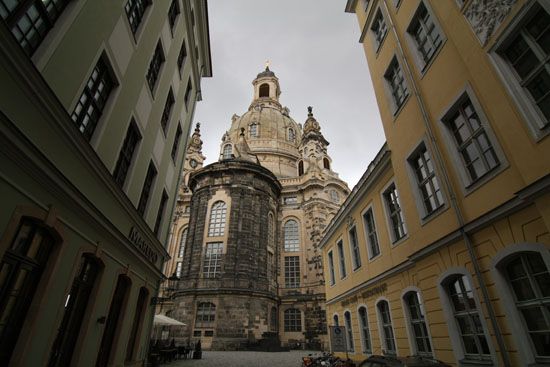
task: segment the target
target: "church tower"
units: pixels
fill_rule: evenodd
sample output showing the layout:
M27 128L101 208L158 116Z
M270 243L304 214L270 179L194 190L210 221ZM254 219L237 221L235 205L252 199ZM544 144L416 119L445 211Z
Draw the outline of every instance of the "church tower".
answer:
M241 349L256 342L262 345L290 345L301 343L315 349L327 344L324 282L321 255L317 247L323 231L349 193L348 187L332 169L332 162L327 150L329 143L324 137L311 107L303 127L291 118L289 109L280 104L281 88L276 74L267 67L253 79L253 98L248 110L241 115L233 115L229 128L222 136L218 161L199 169L190 165L193 159L202 166L204 159L200 150L198 127L189 146L182 187L184 200L177 205L189 209L185 225L174 231L171 253L175 261L165 274L171 276L175 271L180 281L170 316L187 324L179 337L185 342L200 340L205 349Z

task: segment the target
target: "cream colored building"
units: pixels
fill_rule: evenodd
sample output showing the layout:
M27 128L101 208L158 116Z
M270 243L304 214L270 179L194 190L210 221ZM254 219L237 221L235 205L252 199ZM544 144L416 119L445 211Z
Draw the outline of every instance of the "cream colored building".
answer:
M349 192L347 185L335 173L320 126L310 109L303 126L291 118L289 109L280 103L281 87L276 74L267 68L252 81L253 91L252 102L245 114L232 116L230 129L223 135L220 150L219 162L203 168L204 157L200 149L202 142L197 128L188 149L169 252L172 258L167 264L165 276L175 274L182 279L168 315L188 324L180 336L184 341L201 339L203 347L223 349L242 348L246 341L258 342L266 331L275 333L283 345L310 344L314 347L326 346L326 329L324 283L320 252L317 247L322 232ZM230 184L235 178L228 173L226 178L214 178L206 200L199 203L208 207L206 212L192 206L194 192L189 185L189 176L194 183L218 166L225 170L224 163L236 165L243 161L250 162L268 169L282 188L275 201L257 219L249 214L250 207L265 205L255 201L257 196L253 191L237 199L233 190L244 184ZM205 249L213 240L223 244L220 271L214 275L215 280L208 280L209 274L195 267L210 258ZM236 268L244 273L257 269L257 273L250 273L258 287L265 287L265 296L253 295L242 311L239 305L247 289L235 280L242 273L234 274ZM260 258L260 249L252 258L239 262L230 253L237 250L237 256L244 256L247 244L240 244L245 237L258 238L260 248L267 243L267 260ZM211 213L216 211L217 205L222 205L226 213L220 226L226 229L222 236L212 235L204 227L208 227ZM246 315L251 319L238 327L233 326L235 321L225 319L225 307L233 301L231 313L236 318ZM205 324L200 306L207 303L213 319ZM236 284L225 299L221 297L229 283ZM257 314L251 315L253 306L257 309Z
M550 142L548 138L550 114L550 47L550 7L548 1L348 0L345 11L356 14L387 141L366 171L328 228L321 243L324 257L329 324L345 326L352 358L359 361L372 354L409 355L417 354L442 360L455 366L529 366L550 364L550 233ZM345 277L339 275L343 265L349 270Z
M154 308L152 304L163 278L162 265L169 256L165 248L196 100L201 100L201 78L212 76L206 0L181 1L119 0L40 1L0 1L0 198L0 366L118 366L143 365L146 358Z

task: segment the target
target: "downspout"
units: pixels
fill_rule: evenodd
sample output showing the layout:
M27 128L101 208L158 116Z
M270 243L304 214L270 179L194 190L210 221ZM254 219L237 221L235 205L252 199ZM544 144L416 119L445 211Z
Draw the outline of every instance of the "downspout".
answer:
M410 80L413 91L418 101L425 127L434 152L435 159L442 173L444 184L450 196L451 204L459 225L459 229L466 246L473 265L475 274L478 279L482 294L484 300L500 351L501 356L505 367L512 367L511 361L507 352L503 336L497 321L495 312L489 296L488 290L482 275L480 266L472 243L469 235L464 229L465 223L463 215L457 201L457 197L452 185L434 134L430 124L430 120L421 94L419 90L404 52L390 12L387 5L386 0L382 0L387 15L390 23L390 27L395 37L398 50Z

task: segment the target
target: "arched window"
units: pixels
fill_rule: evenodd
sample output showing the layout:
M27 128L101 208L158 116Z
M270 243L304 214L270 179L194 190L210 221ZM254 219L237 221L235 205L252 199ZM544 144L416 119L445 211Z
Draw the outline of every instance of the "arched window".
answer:
M259 90L259 97L269 97L270 92L270 88L268 84L267 83L263 83L265 84L260 85Z
M353 334L351 318L351 313L347 310L344 314L346 331L347 335L347 345L348 351L354 351L354 345Z
M410 330L411 330L417 354L432 356L432 350L425 318L421 305L418 293L414 291L410 291L404 295L404 300L406 305L409 320Z
M378 312L379 316L379 321L383 339L383 347L386 353L396 355L396 347L392 323L388 301L382 300L377 305Z
M505 267L505 275L514 296L515 305L517 309L522 316L529 338L537 357L550 357L550 276L549 271L540 253L534 252L522 252L512 257L507 263Z
M339 326L339 318L337 314L333 315L334 326Z
M147 301L149 293L145 287L141 287L139 293L132 327L129 341L127 346L126 361L132 361L135 356L135 352L138 346L138 336L140 331L143 324L144 315L147 308Z
M223 147L223 159L231 159L232 157L232 148L231 144L228 144Z
M274 218L273 213L270 212L268 215L268 246L272 247L273 249L274 245L274 228L275 230L274 222Z
M249 136L252 137L258 137L258 125L256 123L252 123L249 127Z
M180 238L179 246L178 255L179 258L183 258L184 254L185 246L188 230L188 228L184 228L182 232Z
M288 140L292 142L295 142L296 138L294 129L293 128L289 128L288 131Z
M330 192L330 196L332 201L336 203L338 203L340 199L339 200L339 195L337 191L333 189Z
M284 311L284 332L301 332L302 328L301 321L301 313L299 309L291 308Z
M277 308L273 306L272 308L271 306L270 321L270 327L271 331L275 331L277 330L278 318L278 313Z
M471 285L467 277L461 274L456 274L447 279L445 288L451 304L453 316L457 325L457 329L463 345L464 353L467 358L482 359L490 359L490 352L484 329L474 297Z
M329 158L324 157L326 158L323 158L323 165L325 169L329 169L330 171L330 163L328 159Z
M368 354L372 353L372 350L370 334L368 322L368 318L367 311L366 307L362 306L358 310L358 314L360 330L362 345L362 349L363 353Z
M209 302L199 302L197 306L197 310L195 324L195 328L211 327L215 320L216 314L216 304Z
M285 223L283 231L284 232L283 236L284 240L284 250L288 252L292 252L299 251L300 246L299 235L299 228L297 220L290 219Z
M223 236L225 231L226 217L226 213L227 209L226 204L222 201L217 201L212 205L208 230L208 236L212 237L215 236Z
M298 175L300 176L304 174L304 166L303 161L299 161L298 164Z
M26 314L31 303L55 242L54 236L37 221L30 218L23 218L9 248L5 252L0 265L0 307L0 319L2 323L0 330L0 339L2 346L0 353L0 365L7 366L21 330L26 319Z

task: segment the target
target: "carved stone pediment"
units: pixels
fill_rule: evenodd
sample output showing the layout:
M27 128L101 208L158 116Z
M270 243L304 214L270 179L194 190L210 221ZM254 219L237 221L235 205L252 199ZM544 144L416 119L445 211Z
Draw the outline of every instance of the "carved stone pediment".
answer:
M473 0L465 11L465 16L479 40L483 47L495 31L499 26L510 11L512 7L517 0Z

